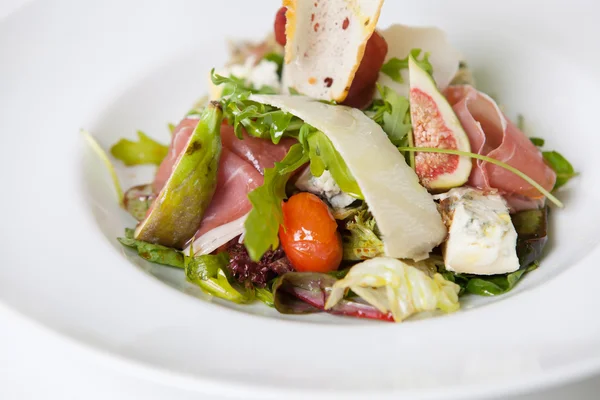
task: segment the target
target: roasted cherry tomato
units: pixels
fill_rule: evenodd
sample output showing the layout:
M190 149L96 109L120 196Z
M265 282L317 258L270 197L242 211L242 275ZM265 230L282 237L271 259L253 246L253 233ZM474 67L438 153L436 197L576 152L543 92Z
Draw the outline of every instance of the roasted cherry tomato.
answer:
M276 18L274 24L274 31L276 40L281 46L285 46L286 42L285 25L286 27L286 13L287 7L281 7L276 14Z
M297 271L304 272L327 272L335 270L339 267L342 259L342 243L337 224L325 203L316 196L310 193L300 193L291 197L283 206L284 224L280 227L279 234L281 244L287 256Z

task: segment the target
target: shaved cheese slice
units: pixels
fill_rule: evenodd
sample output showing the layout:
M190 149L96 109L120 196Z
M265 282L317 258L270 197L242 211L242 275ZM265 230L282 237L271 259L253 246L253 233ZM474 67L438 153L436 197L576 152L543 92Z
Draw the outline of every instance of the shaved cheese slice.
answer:
M458 71L461 55L448 41L444 32L438 28L416 27L395 24L380 33L388 44L388 50L386 62L392 58L405 59L412 49L418 48L430 53L429 60L433 68L433 77L438 87L442 90L448 86ZM408 97L409 89L408 68L401 71L403 83L396 82L384 73L380 73L378 83L383 86L388 86L401 95Z
M244 223L248 214L238 218L238 219L215 228L207 232L194 240L194 242L184 249L183 254L190 254L190 250L193 250L193 254L198 256L212 253L212 252L236 237L242 235L244 232Z
M403 157L390 141L381 127L359 110L343 106L332 106L304 96L260 95L251 95L250 100L279 108L296 116L325 133L343 158L358 184L381 232L386 256L397 258L424 259L433 248L442 242L446 235L446 229L432 197L419 183L417 175L406 163Z
M383 0L284 0L283 4L287 7L286 18L286 29L285 64L283 78L283 87L293 88L299 92L314 98L342 102L347 96L350 86L364 54L366 44L375 29L379 16Z

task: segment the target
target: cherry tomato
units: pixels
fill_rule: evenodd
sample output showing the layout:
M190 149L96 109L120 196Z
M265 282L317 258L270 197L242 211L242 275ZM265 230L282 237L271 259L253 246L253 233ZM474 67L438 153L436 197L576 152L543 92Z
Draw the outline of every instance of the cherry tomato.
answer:
M302 272L327 272L335 270L339 267L342 259L342 243L337 224L330 212L328 206L316 196L310 193L300 193L291 197L283 206L284 224L280 226L279 235L283 249L296 270Z

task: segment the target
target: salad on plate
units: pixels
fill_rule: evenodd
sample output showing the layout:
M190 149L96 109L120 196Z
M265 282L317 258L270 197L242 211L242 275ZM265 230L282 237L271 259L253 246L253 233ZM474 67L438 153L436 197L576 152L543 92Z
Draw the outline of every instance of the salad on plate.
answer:
M285 0L274 21L274 32L258 43L232 42L230 62L209 72L209 95L198 101L171 130L170 145L163 145L139 131L137 140L122 139L110 149L111 156L128 166L151 164L158 166L154 181L122 192L109 156L86 134L111 170L122 207L139 222L117 240L148 261L181 269L185 279L213 296L240 304L261 301L283 314L323 313L400 322L419 312L449 313L459 309L462 295L496 296L510 291L525 274L537 268L548 236L549 206L564 207L553 193L576 174L571 164L556 151L543 150L544 139L528 137L523 131L523 117L511 121L494 98L478 89L467 63L439 29L396 25L377 30L383 0Z

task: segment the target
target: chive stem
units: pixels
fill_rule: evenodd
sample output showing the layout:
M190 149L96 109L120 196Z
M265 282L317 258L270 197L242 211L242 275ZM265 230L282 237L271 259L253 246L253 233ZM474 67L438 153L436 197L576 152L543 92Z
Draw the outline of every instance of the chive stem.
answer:
M461 156L478 159L501 167L513 173L526 181L537 189L540 193L546 197L559 208L563 208L564 207L563 203L534 180L519 170L499 160L486 156L474 153L450 149L443 149L423 147L414 147L399 147L398 151L407 151L413 153L417 152L432 153L440 153Z
M107 154L91 134L85 130L81 129L81 133L87 141L94 151L100 158L104 163L108 170L111 176L118 198L118 202L120 206L123 206L123 191L120 184L116 171Z

